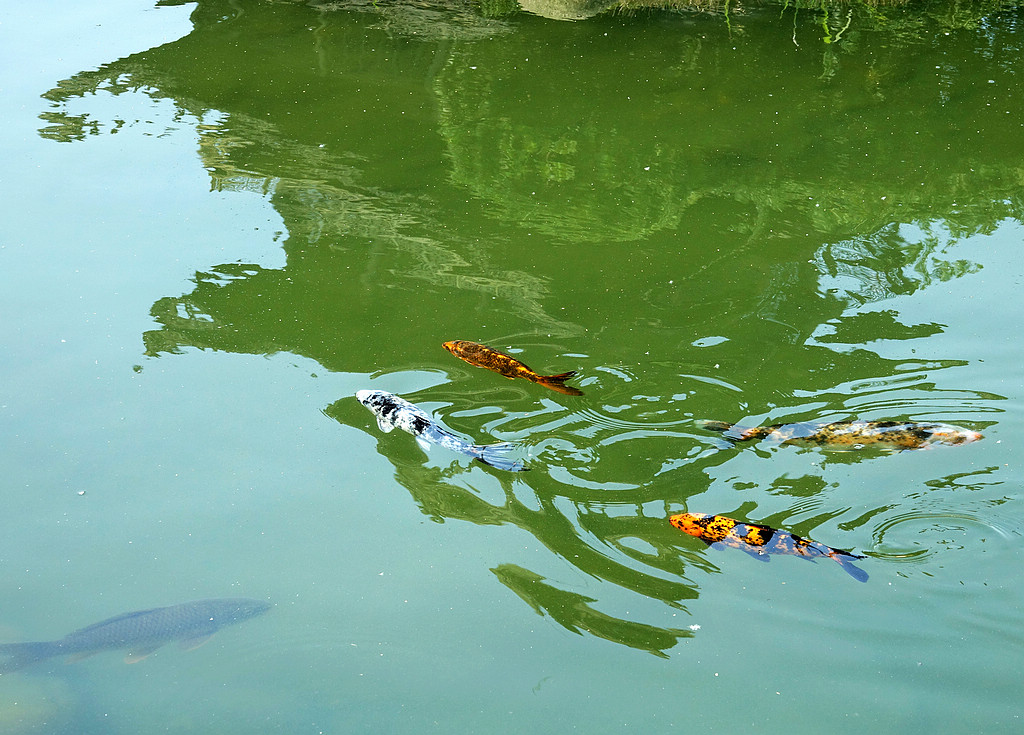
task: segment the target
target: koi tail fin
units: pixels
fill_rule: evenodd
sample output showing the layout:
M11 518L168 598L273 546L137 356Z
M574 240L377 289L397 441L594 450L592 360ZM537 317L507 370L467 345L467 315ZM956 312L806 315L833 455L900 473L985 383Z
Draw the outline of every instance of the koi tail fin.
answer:
M775 427L751 427L743 428L727 422L711 420L698 421L698 426L706 430L720 432L724 434L726 438L732 441L747 441L754 439L763 438L771 434Z
M577 388L564 384L564 381L576 375L576 370L563 373L543 376L538 376L535 382L557 392L567 395L576 396L580 396L584 393Z
M727 422L712 420L702 420L697 422L698 426L703 429L711 431L721 432L723 433L733 428L733 424Z
M868 579L868 573L856 566L850 561L853 559L862 559L866 557L838 550L834 550L829 556L833 559L851 576L856 580L860 582L866 582Z
M475 446L476 451L475 456L481 462L494 468L514 472L525 471L530 468L525 467L523 459L514 459L505 455L514 449L515 445L507 443Z
M55 642L24 642L20 643L0 644L0 674L12 672L23 668L61 653L59 647Z

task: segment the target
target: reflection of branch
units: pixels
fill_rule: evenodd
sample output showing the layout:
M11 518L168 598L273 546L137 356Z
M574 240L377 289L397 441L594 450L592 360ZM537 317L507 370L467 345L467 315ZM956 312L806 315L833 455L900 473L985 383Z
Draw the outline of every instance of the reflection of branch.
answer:
M544 582L544 578L531 571L514 564L503 564L491 570L498 579L532 607L539 615L547 614L566 629L578 634L584 631L601 638L633 648L647 651L657 656L666 657L664 650L673 647L680 638L693 637L693 633L688 630L662 628L621 619L595 610L590 604L596 600L576 593L565 591Z

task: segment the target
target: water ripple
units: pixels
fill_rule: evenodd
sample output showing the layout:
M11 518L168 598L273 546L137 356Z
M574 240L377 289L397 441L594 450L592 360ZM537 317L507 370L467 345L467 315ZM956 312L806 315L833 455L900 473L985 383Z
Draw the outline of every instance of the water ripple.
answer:
M913 510L887 518L875 527L872 534L873 544L869 552L872 556L896 562L921 563L943 551L964 549L986 541L988 535L993 534L1005 540L1023 534L1018 527L985 517L978 513L959 511L929 511Z

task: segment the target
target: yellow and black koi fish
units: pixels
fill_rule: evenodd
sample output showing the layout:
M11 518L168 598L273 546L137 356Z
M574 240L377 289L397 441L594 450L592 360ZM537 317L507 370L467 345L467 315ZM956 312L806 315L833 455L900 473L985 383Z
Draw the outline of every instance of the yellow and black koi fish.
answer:
M564 381L574 376L576 371L550 375L539 375L525 364L511 356L481 344L463 340L443 342L443 347L457 357L475 366L482 367L498 373L510 379L520 377L566 395L578 396L584 394L581 390L564 384Z
M802 556L813 561L818 557L827 557L837 561L856 581L867 582L868 574L852 564L849 560L866 558L847 551L833 548L820 543L763 525L740 522L725 516L696 513L682 513L670 517L669 521L674 527L705 542L710 546L717 544L740 549L763 561L769 561L768 555L781 554Z
M973 442L984 438L979 432L950 425L937 423L920 423L896 421L857 421L848 422L779 424L763 427L741 427L718 421L701 421L702 428L722 432L727 439L735 442L766 439L783 444L815 445L831 449L857 449L867 446L899 450L928 448L935 444L958 445Z

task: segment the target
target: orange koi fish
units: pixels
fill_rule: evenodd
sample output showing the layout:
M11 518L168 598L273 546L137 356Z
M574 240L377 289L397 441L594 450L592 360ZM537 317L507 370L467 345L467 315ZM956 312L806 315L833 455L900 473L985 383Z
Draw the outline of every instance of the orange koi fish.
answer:
M866 558L847 551L833 548L820 543L763 525L742 522L723 516L698 513L683 513L669 517L670 523L680 530L703 541L710 546L717 544L740 549L760 560L769 561L769 555L780 554L803 556L813 561L818 557L828 557L834 560L856 580L866 583L868 574L852 564L849 560Z
M510 379L520 377L566 395L578 396L584 394L581 390L564 384L564 381L574 376L576 371L550 375L540 375L514 357L481 344L463 340L443 342L443 347L457 357L475 366L482 367L498 373Z
M870 445L882 448L899 450L928 448L935 444L958 445L973 442L984 438L980 432L945 424L890 421L858 421L849 422L776 424L771 426L742 428L725 422L705 421L700 424L706 429L721 432L731 441L747 441L764 438L783 444L815 445L831 449L857 449Z

